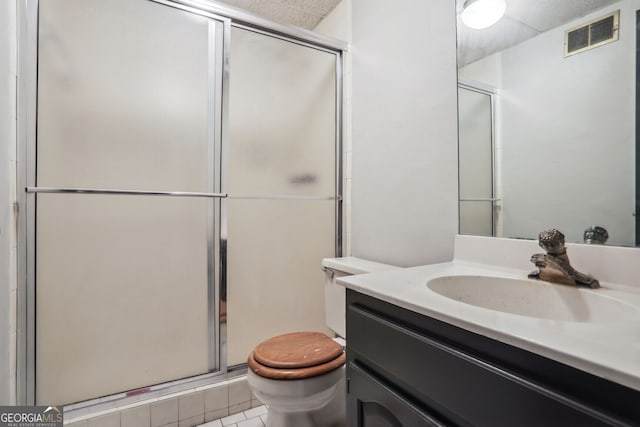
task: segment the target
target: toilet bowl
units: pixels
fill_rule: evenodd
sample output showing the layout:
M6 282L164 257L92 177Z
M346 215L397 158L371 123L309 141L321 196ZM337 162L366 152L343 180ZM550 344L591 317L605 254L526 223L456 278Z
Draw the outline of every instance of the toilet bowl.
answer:
M323 419L323 425L328 425L326 418L314 413L326 406L335 394L337 389L344 379L344 365L346 357L342 346L322 333L316 332L295 332L274 337L260 343L249 356L247 380L256 397L268 406L267 425L272 426L298 426L303 427L319 425L314 421L314 417Z
M326 274L325 287L325 309L327 326L339 336L333 339L320 332L296 332L275 336L264 341L257 345L248 357L247 381L254 394L267 408L267 427L337 427L346 425L345 364L344 340L339 337L346 338L345 317L345 288L335 283L337 278L347 275L385 271L396 267L351 257L324 259L322 265Z

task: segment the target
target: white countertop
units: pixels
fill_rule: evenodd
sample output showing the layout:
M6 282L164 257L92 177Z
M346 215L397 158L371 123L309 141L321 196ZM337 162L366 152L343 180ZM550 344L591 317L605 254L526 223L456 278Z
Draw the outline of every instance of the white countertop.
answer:
M616 322L574 322L542 319L487 309L464 303L448 298L433 291L427 287L427 281L438 277L457 275L493 276L511 278L526 278L531 269L525 270L458 260L450 262L339 278L338 283L346 287L404 308L535 353L640 391L640 320ZM584 291L601 293L640 308L640 293L637 289L605 283L601 280L602 289Z

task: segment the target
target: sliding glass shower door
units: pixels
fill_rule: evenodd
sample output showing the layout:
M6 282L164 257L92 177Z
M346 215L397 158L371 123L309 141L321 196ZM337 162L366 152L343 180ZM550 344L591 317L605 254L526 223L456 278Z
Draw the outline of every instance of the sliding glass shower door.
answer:
M216 152L217 82L220 78L223 23L147 0L62 0L39 2L37 160L35 184L30 190L36 202L35 259L36 335L35 339L36 403L67 404L208 372L216 367L215 330L208 315L215 309L214 276L216 212L219 181L214 170Z
M82 401L81 408L104 396L108 402L151 390L155 395L193 384L187 377L210 381L229 366L245 363L250 350L266 337L295 330L325 330L322 258L340 255L340 159L340 52L237 24L205 10L197 10L169 0L59 0L37 2L37 109L27 142L25 241L28 313L27 382L38 404L67 405Z
M459 128L459 234L465 234L487 236L494 236L496 231L495 222L495 214L498 200L494 196L494 162L493 117L492 94L463 86L458 86Z
M323 274L321 270L321 258L336 256L336 226L337 76L337 54L242 28L231 28L229 109L229 139L227 185L229 196L226 200L228 235L227 294L228 318L228 365L246 363L249 352L261 341L271 336L297 330L327 331L324 316Z

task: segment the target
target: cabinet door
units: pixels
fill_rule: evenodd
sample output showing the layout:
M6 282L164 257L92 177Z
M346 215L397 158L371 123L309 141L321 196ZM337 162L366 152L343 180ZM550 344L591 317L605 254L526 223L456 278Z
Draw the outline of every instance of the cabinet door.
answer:
M401 396L389 387L364 371L355 364L351 362L347 367L347 376L349 383L347 401L348 425L362 427L403 427L416 426L439 427L452 424L443 424Z
M351 363L369 367L415 397L416 401L428 403L430 407L461 425L537 427L546 426L576 426L583 427L635 425L626 423L542 384L534 382L447 344L409 328L394 319L385 317L365 307L349 304L347 313L348 357Z

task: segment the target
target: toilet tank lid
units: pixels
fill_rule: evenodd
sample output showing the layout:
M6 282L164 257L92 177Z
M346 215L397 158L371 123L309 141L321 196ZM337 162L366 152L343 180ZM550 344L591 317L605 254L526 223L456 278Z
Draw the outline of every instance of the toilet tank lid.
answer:
M343 272L347 274L359 274L379 272L402 268L395 266L381 263L355 257L341 257L337 258L326 258L322 260L322 266L329 269L339 272Z

